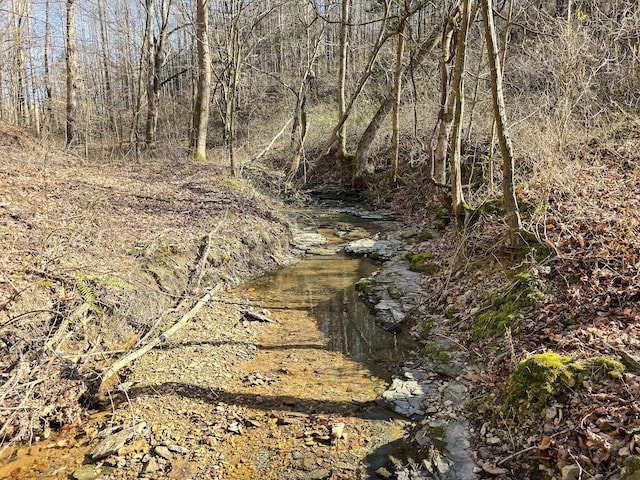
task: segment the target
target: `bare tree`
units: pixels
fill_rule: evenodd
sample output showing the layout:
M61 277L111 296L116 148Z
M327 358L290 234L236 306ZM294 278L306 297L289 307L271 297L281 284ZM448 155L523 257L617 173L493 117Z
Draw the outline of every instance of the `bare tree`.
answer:
M346 86L348 50L348 32L350 0L342 0L341 7L341 18L339 34L340 46L338 84L338 119L345 113L346 105ZM344 121L337 132L337 158L341 161L345 160L346 156L346 124Z
M211 94L211 58L209 44L209 5L208 0L197 0L196 5L196 30L197 52L198 71L197 80L197 89L193 112L191 147L192 154L197 160L206 161L206 156L207 136L210 98Z
M503 91L500 56L497 45L497 38L493 18L493 0L481 0L484 27L490 69L494 116L496 129L503 161L503 172L502 187L505 206L505 211L510 232L511 245L515 247L522 245L522 225L514 188L514 175L515 165L513 149L507 129L506 112Z
M398 168L399 146L399 118L401 95L401 90L403 69L402 66L404 54L405 38L405 33L408 16L408 1L405 0L403 6L404 12L400 15L401 19L398 28L396 42L397 40L396 56L394 72L393 97L392 120L392 139L391 152L390 179L393 184L397 184Z
M457 33L456 60L453 74L451 91L455 99L454 106L451 138L449 146L450 169L451 177L451 191L452 209L459 227L463 227L468 207L464 198L464 193L462 188L461 165L461 143L465 96L464 91L464 73L466 61L467 34L472 16L471 11L471 0L461 0L461 9L460 25Z
M78 73L77 54L76 17L76 7L75 0L67 0L66 5L66 46L65 50L66 66L66 147L73 147L77 142L77 77Z

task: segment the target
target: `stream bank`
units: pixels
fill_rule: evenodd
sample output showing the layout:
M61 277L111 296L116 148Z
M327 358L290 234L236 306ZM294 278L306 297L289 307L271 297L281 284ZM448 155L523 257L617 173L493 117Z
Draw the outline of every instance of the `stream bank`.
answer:
M468 441L469 428L463 414L464 397L476 372L466 367L464 356L455 343L439 337L435 320L429 333L423 327L424 314L420 296L420 274L409 270L405 251L423 248L420 232L405 225L389 212L368 212L356 209L332 208L293 238L299 250L311 258L291 268L284 282L277 271L217 298L180 332L133 364L124 380L110 392L111 411L84 425L80 431L34 450L40 457L23 471L31 472L22 478L72 478L83 480L102 478L209 478L214 479L253 478L348 479L375 478L476 478ZM377 328L375 319L347 326L347 321L331 326L331 318L353 316L346 306L354 304L364 318L369 309L358 302L353 285L358 281L385 329ZM410 340L425 342L435 358L406 356ZM246 319L237 307L255 307L274 323L263 324ZM307 261L314 278L305 284L302 274L290 273ZM342 248L352 256L374 258L377 264L335 255ZM274 296L273 283L281 285ZM423 451L419 457L414 449L416 445ZM381 345L374 342L386 336Z

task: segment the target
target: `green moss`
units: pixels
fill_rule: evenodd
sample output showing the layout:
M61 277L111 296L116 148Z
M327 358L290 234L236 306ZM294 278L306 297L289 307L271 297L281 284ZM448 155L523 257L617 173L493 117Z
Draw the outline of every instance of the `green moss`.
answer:
M621 380L625 369L624 365L618 361L608 357L594 357L587 360L585 367L588 373L589 379L593 381L600 382L607 379Z
M367 295L373 294L375 286L377 282L371 278L363 278L355 284L356 289L361 292Z
M428 204L427 209L435 218L434 226L437 230L442 231L450 224L452 217L451 213L447 209L443 208L440 204L433 203L429 205Z
M396 287L395 285L391 284L389 284L386 289L387 293L389 297L395 299L399 299L403 296L403 292Z
M507 328L516 329L518 320L522 312L531 306L544 295L534 277L527 271L521 271L514 276L511 282L501 293L490 298L476 316L473 322L471 336L473 340L478 340L503 335Z
M539 263L552 256L552 251L548 247L535 243L534 244L524 245L516 248L513 253L516 257L521 259L530 258L534 259L534 260Z
M433 340L427 342L421 350L419 355L422 357L427 358L439 364L448 363L451 359L451 354L449 350L443 349L441 345L437 342Z
M409 260L410 264L409 268L413 271L425 273L432 275L438 272L439 266L432 262L427 262L427 260L434 258L434 255L428 252L422 252L415 254L408 252L405 256L406 259Z
M485 213L495 215L504 215L505 210L503 198L497 198L495 199L489 199L484 202L477 210L478 213Z
M626 458L625 462L625 466L627 473L627 475L631 475L635 473L640 471L640 456L636 455L633 455Z
M446 319L452 319L456 314L460 312L460 308L453 306L449 306L451 307L446 308L445 313L444 311Z
M225 178L217 178L213 183L214 186L216 186L229 189L238 189L240 188L240 184L236 180Z
M419 332L420 338L424 339L429 338L433 329L434 325L434 319L430 316L425 316L420 323L420 334Z
M552 400L565 393L577 384L580 374L584 367L570 357L551 352L546 352L534 355L520 362L510 376L503 389L504 401L503 408L528 415L540 413Z

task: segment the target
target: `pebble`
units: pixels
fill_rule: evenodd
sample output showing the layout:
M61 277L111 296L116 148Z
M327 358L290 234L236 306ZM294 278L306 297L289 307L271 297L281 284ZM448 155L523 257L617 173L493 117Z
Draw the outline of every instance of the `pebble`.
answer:
M167 447L163 445L160 445L155 447L154 451L158 456L167 460L171 460L173 458L173 454L171 452Z
M157 472L160 468L160 466L155 458L156 457L151 457L147 463L146 464L143 470L144 473L152 473Z
M321 468L323 469L317 469L310 472L305 476L306 479L311 480L323 480L331 476L331 471L327 469Z
M572 464L574 465L568 465L563 467L561 471L561 480L578 480L582 471L578 465Z

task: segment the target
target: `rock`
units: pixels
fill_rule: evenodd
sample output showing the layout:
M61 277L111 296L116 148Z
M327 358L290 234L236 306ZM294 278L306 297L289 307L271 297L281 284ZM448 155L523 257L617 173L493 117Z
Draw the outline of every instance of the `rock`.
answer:
M155 457L151 457L146 464L143 470L143 472L148 474L157 472L160 468L160 467Z
M334 442L344 437L344 433L345 423L339 422L334 424L333 424L331 428L331 436L332 442Z
M95 465L83 465L73 472L72 478L76 480L94 480L98 478L98 477L102 475L102 471Z
M160 445L155 447L154 451L156 455L167 460L171 460L173 458L173 454L171 452L167 447L163 445Z
M327 244L327 238L323 235L318 233L310 232L296 232L293 237L292 244L297 248L304 251L308 251L310 248L319 246Z
M376 475L383 480L389 480L393 478L393 473L388 470L384 467L381 467L375 471Z
M316 464L316 457L312 455L308 454L310 455L305 455L300 459L300 463L299 464L302 469L307 471L311 471Z
M507 469L497 467L487 462L486 462L482 464L482 470L490 475L504 475L508 473Z
M312 480L323 480L330 477L331 475L331 471L327 469L321 468L322 469L317 469L310 472L305 476L305 479Z
M499 445L503 442L502 441L499 437L495 436L491 436L486 439L486 443L489 445Z
M198 474L198 466L196 463L181 459L177 458L172 463L170 472L166 476L166 478L179 480L183 480L194 479Z
M145 421L137 424L124 427L119 431L109 435L97 444L90 453L90 455L94 460L104 458L116 453L128 442L136 435L140 434L146 426Z
M581 470L578 465L573 464L564 466L561 470L561 480L577 480L580 476Z
M166 445L166 446L170 452L182 454L186 454L190 451L186 448L178 445L172 444L171 444Z

